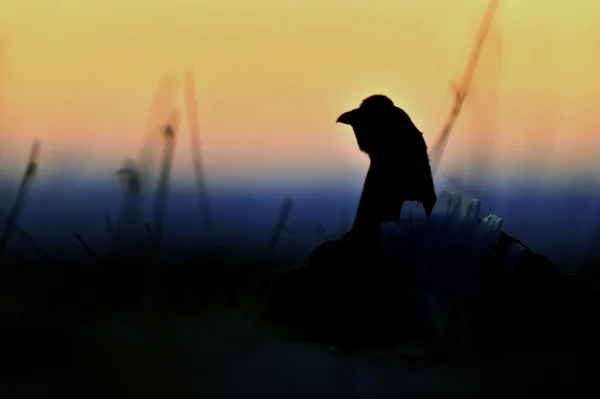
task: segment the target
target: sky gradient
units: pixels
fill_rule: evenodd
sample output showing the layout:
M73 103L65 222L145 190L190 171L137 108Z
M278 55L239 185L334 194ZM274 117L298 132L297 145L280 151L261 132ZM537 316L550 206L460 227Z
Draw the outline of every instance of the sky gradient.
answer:
M409 113L431 146L452 106L452 85L460 80L488 1L484 0L421 0L417 2L332 0L326 1L236 0L207 1L177 0L108 0L100 1L62 0L3 0L0 4L0 166L21 171L33 138L42 140L42 162L46 165L65 164L98 174L116 170L125 159L135 157L144 141L151 100L162 78L170 74L176 87L186 67L195 70L203 150L209 173L245 175L290 174L312 178L348 173L364 174L367 161L359 151L349 127L335 124L338 114L357 106L364 97L377 93L386 94ZM443 168L450 170L478 160L473 154L494 163L496 171L515 173L539 169L556 176L578 171L590 172L600 167L600 123L596 106L600 101L600 7L596 0L545 1L502 0L464 110L449 145ZM184 117L177 147L176 172L190 174L189 138ZM175 104L184 105L180 94Z

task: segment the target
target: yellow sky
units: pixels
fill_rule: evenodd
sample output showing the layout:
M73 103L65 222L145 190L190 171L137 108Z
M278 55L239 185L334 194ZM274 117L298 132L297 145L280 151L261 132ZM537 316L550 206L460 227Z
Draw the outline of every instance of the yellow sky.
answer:
M348 168L362 168L366 161L358 151L349 127L334 124L339 114L358 105L363 98L376 92L387 94L410 114L431 144L442 126L452 104L452 83L459 81L488 0L425 0L406 2L394 0L251 0L100 0L1 0L0 5L0 158L22 161L33 138L40 138L47 163L64 157L111 170L135 155L142 143L151 100L161 77L170 70L178 78L186 67L195 68L200 118L207 165L215 170L298 170L311 163L314 169L333 171ZM499 167L508 170L522 167L525 155L534 153L536 166L549 161L545 149L558 149L551 159L558 171L599 167L600 141L596 104L600 102L600 5L596 0L544 1L502 0L490 40L484 52L473 89L449 147L446 166L468 159L471 149L491 152ZM184 129L177 149L178 169L189 170L188 138ZM482 130L497 132L493 150L486 149L492 141L488 136L474 135Z

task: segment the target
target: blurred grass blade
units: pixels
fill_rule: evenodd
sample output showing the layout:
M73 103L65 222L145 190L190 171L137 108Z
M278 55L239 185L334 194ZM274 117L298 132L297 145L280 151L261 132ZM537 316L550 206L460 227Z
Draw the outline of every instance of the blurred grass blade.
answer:
M23 240L32 249L40 255L40 257L46 260L50 264L54 266L58 266L59 264L50 254L50 253L43 248L29 233L18 225L12 222L12 228L15 234ZM4 213L0 213L0 221L4 222L5 226L8 226L9 221L8 216Z
M312 231L322 240L333 240L337 239L342 236L349 231L350 227L349 214L347 211L342 211L340 218L339 230L334 234L330 233L320 222L312 220L308 222Z
M270 260L273 254L278 243L282 233L286 228L286 222L290 215L293 203L289 198L286 198L281 205L276 223L268 244L265 254L265 260Z
M137 158L136 163L141 177L142 189L146 192L151 189L150 186L152 177L162 140L162 135L164 128L164 124L174 106L178 96L180 88L177 78L174 74L166 73L161 79L155 92L151 104L146 123L146 131L143 143Z
M75 233L75 237L81 246L84 250L92 259L96 259L96 254L95 252L79 233Z
M474 49L469 59L460 84L455 93L455 100L452 109L448 118L430 153L431 167L433 175L437 172L453 127L459 116L468 93L469 89L481 51L485 42L498 5L498 0L490 0L489 4L481 24L477 37Z
M170 175L174 158L175 142L175 136L180 124L181 113L180 109L174 109L171 113L168 123L165 127L163 133L163 137L164 143L162 164L156 196L154 211L154 218L152 230L154 244L152 249L156 251L162 239L164 220L164 216L166 211L170 182Z
M192 69L188 69L185 73L184 77L185 85L184 85L186 105L186 111L188 119L188 124L190 136L190 148L192 153L192 157L201 210L204 219L206 234L208 234L210 246L216 246L216 238L214 228L209 195L207 190L202 161L199 122L198 120L194 73Z
M118 220L112 236L114 250L121 246L126 245L134 239L136 230L140 227L142 218L142 203L141 180L142 178L135 162L131 161L127 161L122 169L116 172L123 189L124 198L120 217Z
M21 215L31 188L38 172L38 167L40 152L40 142L36 140L32 146L27 166L13 206L8 216L7 223L3 233L0 237L0 257L2 256L13 232L14 226L18 224Z

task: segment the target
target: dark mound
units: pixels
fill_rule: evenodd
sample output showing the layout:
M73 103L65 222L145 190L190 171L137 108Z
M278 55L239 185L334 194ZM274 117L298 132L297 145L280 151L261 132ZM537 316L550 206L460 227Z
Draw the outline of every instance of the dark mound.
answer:
M312 341L352 349L382 349L407 340L428 341L436 335L429 323L430 315L423 314L425 308L420 303L423 297L419 292L414 273L406 266L414 260L410 259L394 268L388 267L379 256L371 254L358 242L347 237L339 241L327 241L313 251L308 266L289 271L280 276L270 290L269 305L262 322L275 325L290 339ZM468 330L469 343L489 354L501 355L506 350L540 345L570 348L575 351L600 353L600 293L577 276L559 274L550 259L526 249L513 272L509 274L502 271L501 253L510 242L517 241L504 234L498 246L485 260L479 269L477 296L468 306L469 315L463 327Z

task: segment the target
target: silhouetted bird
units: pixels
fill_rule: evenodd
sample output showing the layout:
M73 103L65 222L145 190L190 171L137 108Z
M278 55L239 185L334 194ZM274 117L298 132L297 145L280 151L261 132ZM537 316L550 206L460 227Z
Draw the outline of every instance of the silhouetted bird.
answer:
M428 218L436 201L433 179L426 144L422 134L417 128L405 111L395 106L391 99L383 95L374 95L363 100L360 107L343 114L336 121L352 126L360 149L370 157L371 163L365 181L355 220L352 229L356 231L371 231L378 228L382 222L399 222L401 208L404 201L419 201L424 207Z

